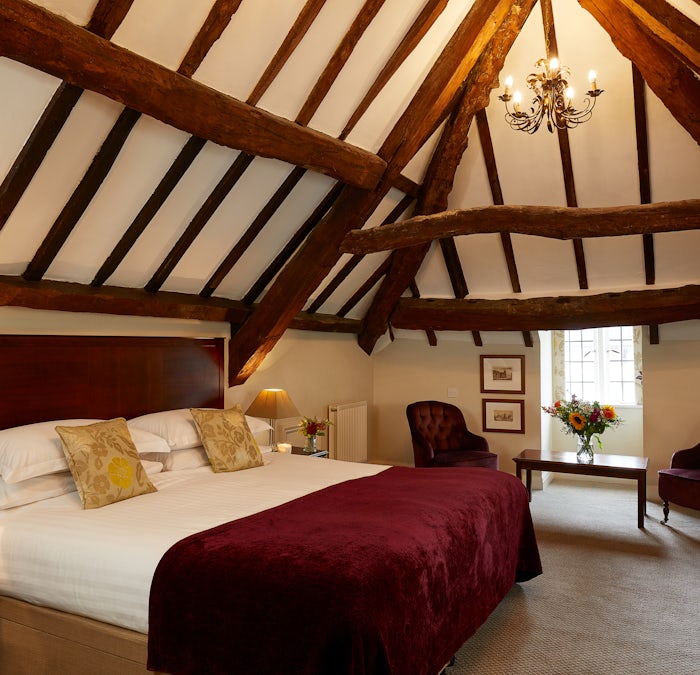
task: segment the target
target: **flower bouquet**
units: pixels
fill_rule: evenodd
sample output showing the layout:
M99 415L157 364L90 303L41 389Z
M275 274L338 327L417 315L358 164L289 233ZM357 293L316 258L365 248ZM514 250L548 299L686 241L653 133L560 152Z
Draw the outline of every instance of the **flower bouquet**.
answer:
M324 436L328 426L332 424L328 419L320 420L314 417L313 418L303 417L300 421L298 427L298 432L307 438L305 449L309 453L317 451L316 442L318 436Z
M578 449L577 456L580 461L592 461L593 457L592 439L595 438L599 448L603 448L600 436L607 428L613 428L619 426L623 421L617 414L613 405L601 405L596 401L592 402L580 400L574 394L569 402L560 400L549 406L542 406L543 411L550 415L559 419L563 422L566 434L574 434L578 436Z

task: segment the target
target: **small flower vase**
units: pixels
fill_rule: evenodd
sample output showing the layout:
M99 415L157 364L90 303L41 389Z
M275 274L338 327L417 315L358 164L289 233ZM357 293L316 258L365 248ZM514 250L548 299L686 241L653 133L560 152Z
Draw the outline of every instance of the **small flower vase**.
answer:
M306 444L304 448L304 452L310 454L317 452L317 435L311 435L307 437Z
M592 443L592 439L584 436L577 436L577 459L578 463L593 463L594 455Z

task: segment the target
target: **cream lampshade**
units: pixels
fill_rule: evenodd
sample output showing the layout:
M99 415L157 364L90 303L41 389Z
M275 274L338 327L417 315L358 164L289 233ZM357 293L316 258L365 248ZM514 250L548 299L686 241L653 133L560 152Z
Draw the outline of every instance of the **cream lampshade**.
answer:
M261 390L246 411L246 415L268 419L272 429L270 433L270 444L274 446L275 432L273 420L297 416L300 415L296 407L285 390L272 388Z

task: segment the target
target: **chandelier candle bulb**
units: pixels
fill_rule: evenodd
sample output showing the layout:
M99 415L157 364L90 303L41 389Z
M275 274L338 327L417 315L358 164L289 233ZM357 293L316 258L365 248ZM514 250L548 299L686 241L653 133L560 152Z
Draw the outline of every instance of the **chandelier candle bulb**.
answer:
M597 90L597 75L595 71L591 69L588 74L588 78L590 83L591 89L593 91Z
M559 70L559 62L557 58L555 57L550 60L550 71L552 74L557 73L555 72Z
M515 91L513 95L514 109L516 112L520 112L520 103L522 99L522 95L519 91Z
M513 79L510 75L506 77L505 84L505 91L504 89L505 96L510 96L512 88L513 83Z

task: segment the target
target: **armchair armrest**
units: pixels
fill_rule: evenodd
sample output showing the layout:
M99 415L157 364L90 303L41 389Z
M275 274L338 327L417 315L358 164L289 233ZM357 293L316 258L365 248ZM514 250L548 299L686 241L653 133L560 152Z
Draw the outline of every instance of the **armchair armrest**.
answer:
M685 469L700 468L700 442L695 447L677 451L672 455L671 462L671 468L683 468Z

